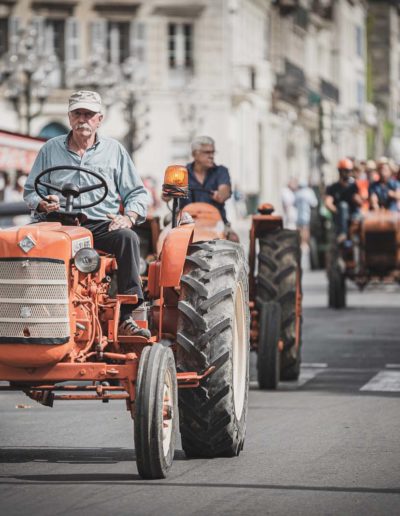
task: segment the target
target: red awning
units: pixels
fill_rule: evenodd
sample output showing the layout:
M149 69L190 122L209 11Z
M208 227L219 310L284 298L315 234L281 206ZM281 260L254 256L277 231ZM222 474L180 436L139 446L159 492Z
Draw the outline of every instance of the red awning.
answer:
M33 164L39 150L45 142L44 140L6 131L0 131L0 170L9 171L21 170L27 173L31 170Z

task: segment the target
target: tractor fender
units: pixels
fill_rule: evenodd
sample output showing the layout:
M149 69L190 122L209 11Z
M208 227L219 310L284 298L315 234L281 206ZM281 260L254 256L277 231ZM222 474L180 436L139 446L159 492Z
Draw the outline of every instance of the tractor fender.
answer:
M172 229L165 238L161 252L160 283L160 287L177 287L179 286L187 254L188 254L188 247L192 241L194 230L194 224L185 224Z

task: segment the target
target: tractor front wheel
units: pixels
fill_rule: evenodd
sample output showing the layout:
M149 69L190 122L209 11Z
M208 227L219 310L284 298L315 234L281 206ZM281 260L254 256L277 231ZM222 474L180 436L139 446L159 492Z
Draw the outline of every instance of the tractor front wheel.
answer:
M140 476L145 479L156 479L165 478L173 460L176 440L178 415L177 400L177 386L175 360L171 349L157 343L143 349L140 359L136 387L135 413L134 424L134 436L137 466Z
M272 390L276 389L279 382L280 370L280 353L278 346L280 337L281 317L281 308L279 304L275 302L266 302L261 301L258 303L259 309L259 321L260 319L257 361L257 368L259 388L261 389Z

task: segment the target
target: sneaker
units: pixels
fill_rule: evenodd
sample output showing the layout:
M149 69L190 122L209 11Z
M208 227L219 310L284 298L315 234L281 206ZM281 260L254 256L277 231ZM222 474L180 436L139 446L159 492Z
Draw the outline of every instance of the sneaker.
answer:
M139 336L147 338L151 338L151 333L149 329L140 327L135 320L131 317L120 323L118 333L122 336Z

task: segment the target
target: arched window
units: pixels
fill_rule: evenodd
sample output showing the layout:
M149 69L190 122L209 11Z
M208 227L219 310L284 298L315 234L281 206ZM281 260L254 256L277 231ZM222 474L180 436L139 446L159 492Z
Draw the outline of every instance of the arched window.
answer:
M57 136L68 133L69 131L67 127L57 122L51 122L43 127L38 136L42 138L49 139L54 137Z

